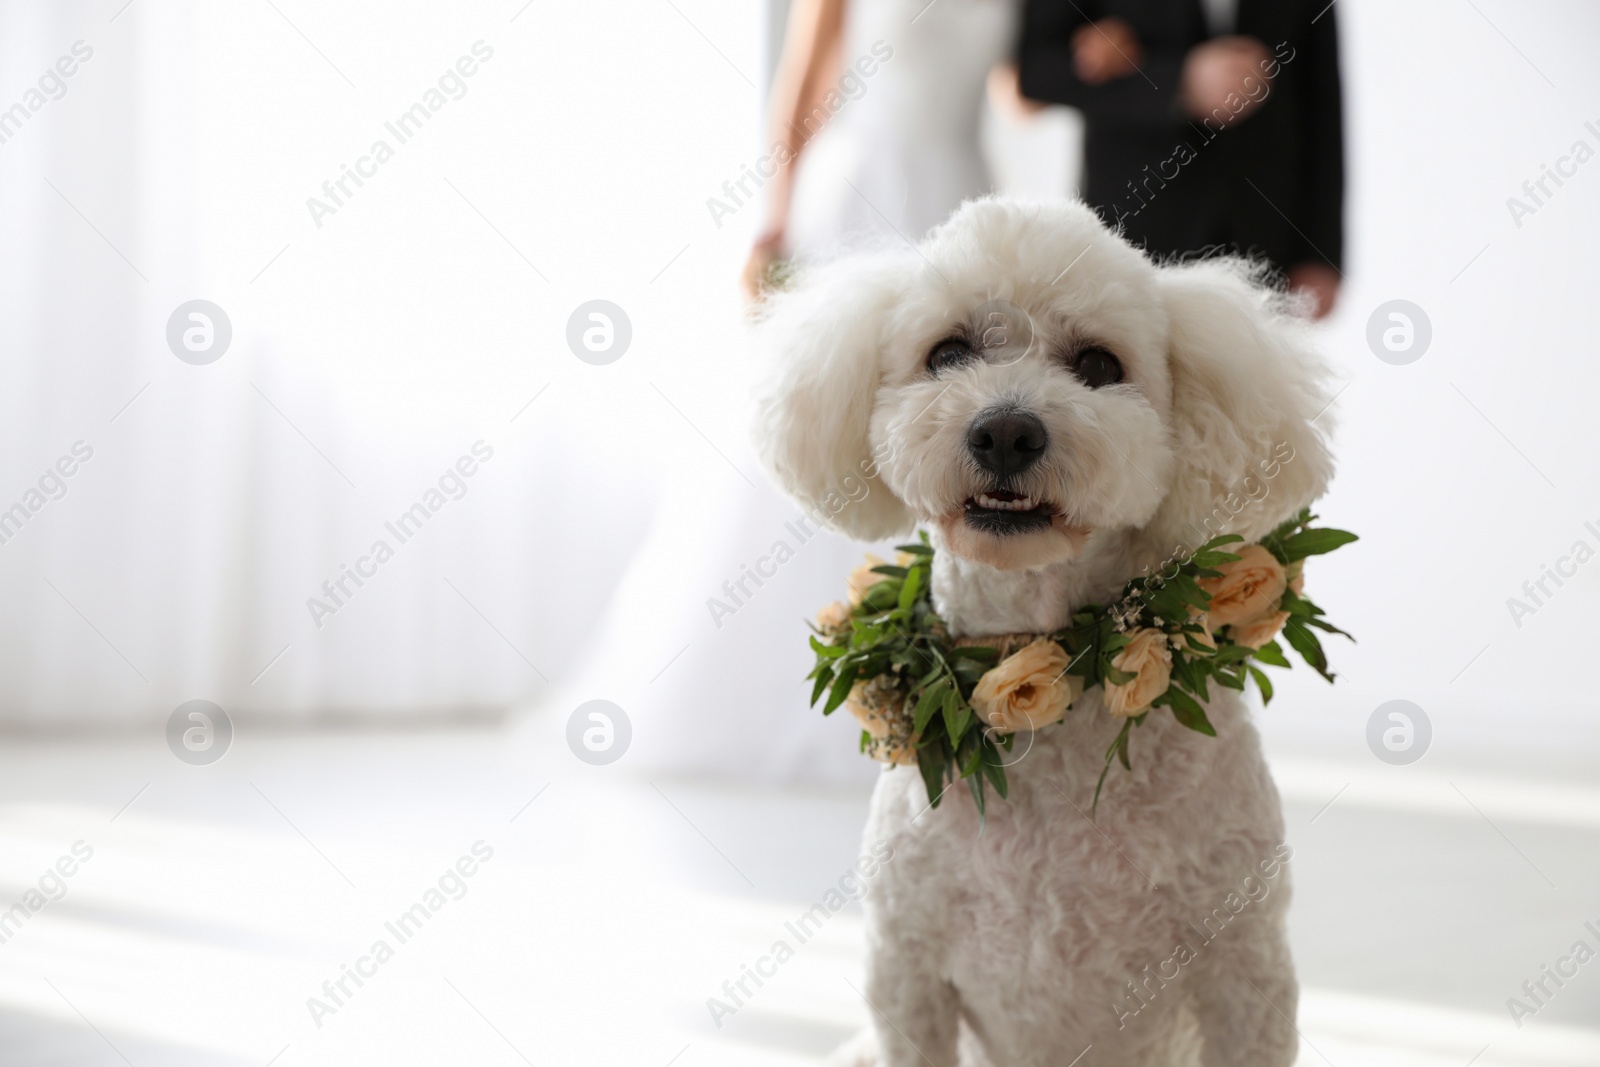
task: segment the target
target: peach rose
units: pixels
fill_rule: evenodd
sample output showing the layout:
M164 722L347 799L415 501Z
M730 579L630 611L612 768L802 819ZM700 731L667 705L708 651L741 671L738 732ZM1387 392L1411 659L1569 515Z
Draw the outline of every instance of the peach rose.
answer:
M1135 631L1130 643L1116 654L1111 663L1116 669L1137 675L1133 680L1122 684L1107 682L1104 687L1107 710L1115 717L1129 717L1143 713L1169 686L1172 663L1171 653L1164 633L1158 629L1142 628Z
M886 579L886 575L873 572L874 567L883 565L886 561L874 554L868 553L865 558L865 562L852 570L847 580L849 602L851 606L859 605L869 589L874 585Z
M1254 649L1259 649L1274 639L1283 628L1289 616L1287 612L1273 612L1267 616L1246 624L1235 625L1229 629L1229 635L1236 644Z
M852 613L851 607L843 602L835 601L821 609L816 617L817 628L825 633L832 634L842 632L850 628Z
M998 663L979 679L972 696L972 706L982 720L1000 733L1038 729L1061 720L1069 706L1083 691L1083 678L1065 671L1070 659L1059 645L1048 638L1038 638Z
M1253 622L1276 610L1285 590L1287 580L1284 568L1268 549L1260 545L1252 544L1236 549L1238 560L1219 565L1216 569L1221 572L1219 577L1198 579L1197 584L1212 597L1206 613L1209 627L1213 632L1225 626ZM1231 551L1237 546L1226 546Z

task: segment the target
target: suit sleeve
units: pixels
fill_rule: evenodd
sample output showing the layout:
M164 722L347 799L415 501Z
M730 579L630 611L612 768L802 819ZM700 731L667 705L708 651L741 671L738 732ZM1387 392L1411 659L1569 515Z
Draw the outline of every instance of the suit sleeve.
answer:
M1099 4L1073 3L1062 0L1027 0L1023 11L1021 41L1018 51L1019 87L1025 98L1070 106L1082 111L1088 121L1103 128L1133 131L1170 128L1179 117L1176 98L1184 56L1182 49L1146 47L1141 71L1097 86L1086 85L1075 74L1071 38L1078 28L1105 15Z
M1306 235L1314 247L1305 250L1305 260L1314 262L1327 261L1337 269L1343 270L1344 130L1336 12L1330 8L1310 28L1306 44L1308 72L1304 113L1309 134L1304 143L1299 172L1307 190L1305 206Z

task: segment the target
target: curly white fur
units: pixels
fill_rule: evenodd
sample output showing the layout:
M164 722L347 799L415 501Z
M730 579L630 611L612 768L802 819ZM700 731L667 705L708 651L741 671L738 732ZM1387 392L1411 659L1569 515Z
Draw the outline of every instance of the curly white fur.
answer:
M1324 371L1291 307L1246 264L1228 259L1161 267L1119 239L1082 205L1029 205L994 198L967 204L916 250L855 258L822 268L770 303L760 330L775 365L760 398L759 446L774 475L801 501L818 506L865 481L870 491L835 517L844 532L873 539L928 524L937 543L934 602L958 635L1049 631L1138 575L1224 531L1254 539L1322 493L1332 469L1320 422ZM1296 1057L1296 986L1283 926L1288 890L1279 801L1243 703L1225 688L1207 707L1217 738L1192 733L1158 710L1132 736L1133 771L1112 770L1094 818L1089 803L1116 723L1091 691L1058 726L1018 739L1009 801L992 801L984 828L964 787L931 811L915 768L886 770L875 792L866 839L890 841L896 856L868 893L869 989L876 1030L840 1053L838 1063L979 1067L1107 1067L1284 1067ZM973 529L963 510L996 479L973 461L966 434L976 418L998 408L1037 416L1049 436L1041 457L1005 485L1054 509L1049 527L1012 534ZM1099 345L1120 359L1125 380L1092 389L1071 370L1074 352ZM927 366L929 348L949 336L970 338L978 358L934 374ZM1010 333L986 334L996 305Z

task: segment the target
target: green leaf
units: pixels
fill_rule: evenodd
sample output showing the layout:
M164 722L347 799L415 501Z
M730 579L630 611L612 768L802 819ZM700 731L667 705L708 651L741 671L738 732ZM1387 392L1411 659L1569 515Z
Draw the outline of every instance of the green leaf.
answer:
M944 788L946 762L942 751L937 745L929 745L918 749L918 764L931 807L935 808L939 805Z
M846 654L848 650L845 646L823 643L813 634L809 639L812 650L820 657L827 659L837 658Z
M981 646L958 646L951 651L951 659L970 659L984 663L994 663L998 658L998 650L994 648Z
M871 568L871 573L881 574L891 578L904 579L908 573L908 568L897 565L885 563L876 565Z
M1291 616L1285 626L1283 633L1292 648L1299 653L1303 660L1328 681L1333 682L1333 676L1328 670L1328 664L1319 640L1310 628L1297 617Z
M941 680L924 687L914 710L914 731L920 734L926 729L930 721L943 705L944 695L948 690L949 683Z
M1126 771L1131 771L1130 752L1130 732L1122 736L1116 751L1118 759ZM1131 722L1142 721L1142 715L1129 720Z
M1215 738L1216 730L1209 721L1202 706L1187 694L1176 688L1169 688L1165 695L1166 702L1171 708L1176 719L1183 725L1188 728Z
M1292 668L1292 663L1287 659L1278 643L1274 640L1268 642L1254 652L1254 658L1262 663L1285 668Z
M1095 812L1102 789L1113 761L1120 754L1125 767L1129 767L1126 750L1129 734L1133 724L1133 719L1124 719L1121 729L1107 750L1103 767L1095 788L1091 808L1091 816Z
M1359 539L1355 534L1342 530L1330 528L1305 529L1284 539L1280 543L1286 562L1294 562L1315 555L1326 554Z
M950 688L946 693L943 704L943 715L946 731L952 743L958 745L968 727L973 720L973 712L957 690Z
M1256 683L1262 697L1263 707L1269 705L1274 693L1273 687L1266 674L1254 665L1250 665L1248 669L1251 676Z
M1225 563L1238 561L1241 557L1236 554L1213 550L1202 549L1196 552L1189 561L1194 566L1203 570L1212 569Z
M897 604L900 609L907 610L914 604L921 589L922 568L914 568L907 575L898 595Z
M981 665L964 662L958 665L955 672L958 685L962 692L973 692L986 670Z
M869 608L878 611L884 611L897 606L901 583L892 579L886 579L869 587L863 596L862 603Z
M863 729L861 732L858 747L858 752L865 754L868 745L873 738L869 731Z
M1132 682L1138 677L1137 673L1129 672L1113 667L1108 664L1102 669L1105 681L1113 684L1124 685Z
M925 558L931 558L934 554L932 547L924 543L910 544L895 546L898 551Z
M1280 600L1280 609L1292 616L1298 616L1302 618L1311 618L1318 614L1320 610L1311 601L1296 594L1291 590L1286 589Z
M1219 666L1223 666L1242 661L1252 656L1252 650L1247 646L1232 644L1219 645L1214 662Z
M1302 508L1298 514L1282 523L1263 539L1263 543L1269 540L1282 541L1315 519L1308 508Z
M1219 668L1213 672L1213 676L1219 684L1242 692L1246 685L1243 665L1236 665L1228 668Z
M1210 698L1206 680L1211 668L1209 664L1203 661L1188 660L1180 655L1174 657L1172 676L1173 683L1181 685L1204 701Z
M1335 633L1354 641L1355 639L1347 632L1319 617L1312 617L1305 620L1306 624L1322 630L1326 632Z
M981 764L983 772L1002 799L1008 799L1008 784L1004 766L999 753L985 737L981 742L984 750Z
M829 697L823 711L824 715L829 715L841 705L848 696L856 679L858 671L858 665L853 662L842 667L832 686Z
M967 753L961 765L961 777L972 777L978 773L982 760L982 746L978 744L971 744Z
M814 706L822 693L827 687L833 676L833 668L829 665L822 665L818 671L810 700L810 705Z
M967 780L980 816L980 827L986 822L986 811L984 785L984 780L981 776L969 776Z

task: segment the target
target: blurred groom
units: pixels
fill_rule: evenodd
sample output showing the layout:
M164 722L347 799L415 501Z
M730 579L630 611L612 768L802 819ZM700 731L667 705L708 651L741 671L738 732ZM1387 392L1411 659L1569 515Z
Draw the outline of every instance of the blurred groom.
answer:
M1018 59L1019 90L1024 97L1078 108L1086 118L1084 199L1125 236L1160 257L1218 249L1266 258L1286 276L1291 287L1312 297L1317 318L1331 310L1338 291L1343 250L1343 131L1334 4L1324 0L1026 0Z

